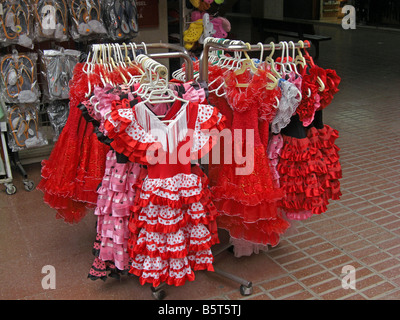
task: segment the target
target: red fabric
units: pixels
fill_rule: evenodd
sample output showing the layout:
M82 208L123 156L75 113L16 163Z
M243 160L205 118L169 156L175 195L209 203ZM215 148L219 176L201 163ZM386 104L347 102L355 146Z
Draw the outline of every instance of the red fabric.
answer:
M275 187L266 152L266 147L268 139L268 125L277 111L273 106L276 102L275 97L280 97L280 89L270 90L266 89L266 85L272 83L267 74L269 71L260 68L255 75L246 72L238 76L233 72L228 72L223 75L226 83L226 99L233 113L231 129L233 142L231 146L233 158L230 165L226 161L219 165L210 165L213 182L212 192L215 205L220 214L217 219L218 227L228 230L231 237L259 244L268 244L275 245L279 242L279 238L289 226L288 222L283 219L278 211L278 202L283 196L282 190ZM249 128L254 134L254 141L246 140L246 132ZM235 153L247 159L243 165L238 163L239 158L235 158ZM249 168L249 172L242 175L236 170L245 168ZM248 83L247 87L237 87L237 83ZM249 151L254 151L253 155L249 155ZM242 133L241 137L235 134ZM250 157L246 158L246 152ZM213 71L215 75L218 71ZM219 106L222 102L217 102Z
M101 65L96 65L89 77L84 70L85 64L79 62L74 69L73 76L69 83L70 91L70 110L67 122L50 155L49 159L42 161L42 178L37 187L44 193L44 201L52 208L56 209L56 218L60 218L69 223L77 223L87 214L87 208L94 208L97 198L96 190L104 175L105 160L109 147L99 142L92 124L86 122L82 116L82 111L76 107L87 99L86 94L93 90L95 86L103 86L102 76L114 80L114 83L123 83L120 69L108 74ZM138 69L133 67L124 70L126 76L128 71L132 74L138 74Z
M91 123L87 123L83 118L81 114L81 110L77 108L78 104L85 99L85 94L88 89L87 75L82 71L83 64L77 64L74 70L74 74L70 84L70 113L66 124L48 159L42 161L42 167L41 174L42 178L37 187L40 190L44 193L44 201L52 208L56 209L56 218L60 218L69 223L77 223L87 214L87 208L93 208L97 200L96 188L101 181L104 173L105 157L109 147L99 142L96 135L93 132L93 127Z
M281 157L277 168L280 175L280 181L281 185L285 191L285 196L280 203L280 207L298 219L306 219L310 216L298 214L305 211L310 211L314 214L320 214L326 212L329 199L336 200L340 199L341 194L340 187L340 180L342 176L341 166L339 160L339 149L335 143L339 132L326 125L322 129L310 128L307 132L307 137L303 139L298 139L283 135L284 141L284 145L281 153Z

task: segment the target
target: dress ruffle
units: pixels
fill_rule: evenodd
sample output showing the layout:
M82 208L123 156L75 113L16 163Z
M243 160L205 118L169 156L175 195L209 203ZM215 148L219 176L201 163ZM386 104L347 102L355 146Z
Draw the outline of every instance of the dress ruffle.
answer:
M136 120L135 111L130 106L128 100L124 99L121 103L116 102L111 113L111 118L105 122L105 128L108 132L108 136L114 140L111 144L114 150L127 156L131 162L144 164L153 163L163 157L165 152L162 148L162 144L158 142L155 138L145 131ZM199 105L198 110L198 114L193 134L193 145L191 149L191 160L196 160L201 158L209 152L217 142L219 132L225 128L226 124L226 119L217 109L206 105Z
M141 169L138 164L128 163L118 163L115 151L111 150L107 153L105 173L101 186L98 190L98 195L97 206L94 213L97 217L97 237L94 246L97 250L95 252L95 259L89 275L92 280L96 280L96 273L93 271L110 264L113 266L113 270L127 274L130 268L131 260L128 251L128 247L130 235L129 227L130 209L134 202L136 190L134 186L139 178ZM97 278L102 278L107 270L102 270L97 276Z
M312 127L308 129L306 138L300 139L288 136L284 136L284 146L281 154L281 158L277 167L280 177L280 182L285 191L286 195L282 200L280 206L286 213L288 218L292 220L304 220L309 218L314 214L320 214L326 212L330 199L334 200L338 200L341 196L339 179L342 177L342 173L339 158L339 149L335 143L339 132L324 124L323 128L319 129Z
M60 218L69 223L78 223L87 214L87 208L93 208L96 203L97 195L96 190L103 176L105 163L105 157L109 147L99 142L96 136L93 132L93 128L91 124L87 124L82 118L79 109L75 108L70 110L68 121L50 155L49 159L42 161L41 180L36 188L44 193L43 199L49 206L57 211L56 218Z
M129 242L129 253L132 259L130 273L140 276L140 283L151 283L154 287L164 282L170 285L180 286L186 282L194 280L194 270L213 270L212 264L213 258L211 251L211 246L219 242L216 220L217 212L211 200L207 177L197 166L193 166L191 175L178 174L168 179L150 179L146 176L140 184L140 192L132 209L129 225L131 236Z
M248 241L253 244L258 244L275 246L279 244L280 236L283 235L290 225L286 220L278 216L276 218L268 220L260 220L248 223L243 220L240 216L234 217L221 214L218 218L218 226L223 229L227 230L232 238L246 240L244 239L249 239Z
M312 137L315 146L320 148L322 154L326 165L326 174L320 176L320 180L325 190L325 197L327 200L339 200L342 194L340 190L340 180L342 177L342 171L339 154L340 148L336 145L336 141L339 136L339 132L328 125L324 125L322 129L310 128L308 132L308 136Z
M265 149L263 145L254 147L254 156L245 159L249 161L254 161L251 163L247 162L242 165L234 164L224 164L221 168L217 185L212 188L213 197L214 201L233 199L245 205L254 206L262 203L263 202L273 202L279 200L284 195L281 189L275 187L272 179L272 175L268 163ZM253 169L246 175L238 175L236 171L247 166Z

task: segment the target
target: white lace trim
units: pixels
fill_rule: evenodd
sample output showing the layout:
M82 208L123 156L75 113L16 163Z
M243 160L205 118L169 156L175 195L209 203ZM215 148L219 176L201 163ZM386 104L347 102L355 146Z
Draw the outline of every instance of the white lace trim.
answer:
M271 124L271 131L274 133L280 133L281 129L285 128L290 122L291 118L295 112L301 101L301 93L295 84L294 84L289 81L280 81L279 85L281 89L282 95L277 112Z

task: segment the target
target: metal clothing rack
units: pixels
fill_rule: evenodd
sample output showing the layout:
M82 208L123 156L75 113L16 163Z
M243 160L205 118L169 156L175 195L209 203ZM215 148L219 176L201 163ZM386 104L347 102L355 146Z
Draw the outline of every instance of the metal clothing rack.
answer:
M199 60L199 80L204 81L208 84L208 58L210 50L224 50L233 52L248 51L259 51L263 50L268 51L273 49L277 50L281 50L285 47L281 44L262 44L252 45L239 41L225 39L211 38L212 37L205 39L204 48ZM186 81L194 80L194 71L193 62L186 49L177 45L164 43L159 43L143 44L135 44L135 49L144 49L147 56L153 59L182 58L185 62L185 67ZM241 294L244 296L252 295L253 291L252 282L222 270L214 266L214 272L225 278L232 280L240 285L239 289ZM165 299L166 293L164 289L167 284L163 283L156 287L151 286L151 292L153 297L158 300ZM231 243L227 243L220 246L212 255L215 257L232 248ZM148 53L146 49L159 49L164 48L172 51L173 52L161 53ZM303 44L305 45L295 44L295 48L309 48L309 44L307 42ZM122 45L120 43L121 49L130 49L133 47Z
M192 60L188 52L185 48L175 44L158 42L160 43L147 43L141 42L143 43L132 43L132 45L128 44L112 44L115 45L119 45L121 50L143 49L146 55L154 59L163 59L180 58L185 61L185 67L186 79L193 79L194 69ZM148 53L148 49L165 49L172 50L168 52ZM97 44L93 44L91 47L95 46Z

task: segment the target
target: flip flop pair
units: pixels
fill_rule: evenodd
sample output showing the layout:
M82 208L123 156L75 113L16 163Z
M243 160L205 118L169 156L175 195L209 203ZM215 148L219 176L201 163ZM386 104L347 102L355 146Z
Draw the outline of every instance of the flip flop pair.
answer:
M35 0L34 7L34 13L36 17L38 29L38 34L40 38L60 40L58 41L64 41L68 39L67 30L67 18L67 5L65 0Z
M37 101L37 94L33 91L36 80L35 75L35 66L32 60L27 56L22 54L18 55L14 54L12 55L7 55L1 60L0 69L1 73L4 80L5 94L3 94L6 102L12 103L16 102L25 103L32 103Z
M27 47L32 47L32 39L30 39L30 8L28 4L25 0L19 1L2 1L2 5L3 13L0 17L0 22L3 33L7 41L14 44L18 44Z
M105 20L107 21L109 33L112 38L117 40L130 38L135 35L136 35L138 31L137 12L136 2L132 0L115 0L107 2L107 11L109 14Z
M8 124L14 141L19 148L23 148L27 147L27 139L39 139L38 133L37 112L32 110L29 108L24 111L18 106L13 105L10 109L8 119Z
M78 36L87 36L91 34L107 34L107 31L104 26L102 20L102 15L100 1L98 0L72 0L71 9L72 18L76 28Z

